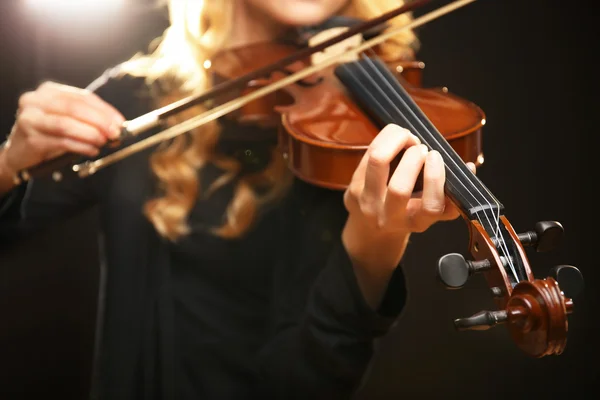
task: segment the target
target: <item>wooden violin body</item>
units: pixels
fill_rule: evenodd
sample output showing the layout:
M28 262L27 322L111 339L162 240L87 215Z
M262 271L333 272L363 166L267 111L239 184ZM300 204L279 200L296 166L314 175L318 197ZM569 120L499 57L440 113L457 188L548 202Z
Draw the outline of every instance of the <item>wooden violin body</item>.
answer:
M381 128L362 111L345 88L335 76L333 68L326 68L316 77L285 88L269 98L247 105L234 116L238 121L279 127L279 144L289 167L297 177L312 184L331 189L344 190L350 181L353 173L369 145ZM415 61L394 61L387 65L402 82L425 113L440 130L446 139L465 162L469 161L478 166L483 163L482 144L482 128L485 123L485 116L482 110L471 102L449 93L444 89L421 89L423 63ZM248 72L247 67L257 68L256 60L267 63L272 62L297 49L285 45L259 44L252 46L220 53L213 63L216 73L226 80ZM305 67L305 63L297 63L293 69L275 74L269 79L258 80L251 83L247 90L254 90L290 73ZM240 66L239 70L231 67Z

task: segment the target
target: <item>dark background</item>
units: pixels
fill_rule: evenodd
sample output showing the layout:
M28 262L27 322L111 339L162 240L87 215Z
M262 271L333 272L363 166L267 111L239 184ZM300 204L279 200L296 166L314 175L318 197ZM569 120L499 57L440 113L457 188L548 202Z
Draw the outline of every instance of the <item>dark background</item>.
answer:
M483 129L486 161L477 173L505 206L508 219L518 232L531 229L539 220L559 220L567 231L563 244L551 253L528 253L536 277L543 278L554 264L577 265L587 280L584 294L576 300L575 312L570 318L568 345L563 355L533 360L518 350L502 326L483 332L455 332L451 320L494 308L487 284L476 275L462 291L446 291L435 280L436 259L449 252L466 253L468 236L463 220L438 225L426 233L414 237L406 257L410 294L409 304L393 331L384 340L359 398L446 398L524 399L539 395L545 398L597 398L599 373L596 317L599 293L594 284L600 275L593 256L594 206L583 185L594 185L595 122L598 106L592 54L597 50L593 16L597 12L591 2L538 0L481 0L419 29L422 46L419 58L425 62L425 86L441 86L479 105L486 112L487 124ZM88 388L93 349L99 276L95 209L85 214L44 231L14 245L0 248L0 399L58 398L65 400L84 398ZM72 16L58 21L34 16L14 0L0 3L0 135L10 132L19 95L47 78L83 87L105 69L144 48L149 40L162 32L166 22L162 13L146 11L141 0L122 12L93 20L84 16Z

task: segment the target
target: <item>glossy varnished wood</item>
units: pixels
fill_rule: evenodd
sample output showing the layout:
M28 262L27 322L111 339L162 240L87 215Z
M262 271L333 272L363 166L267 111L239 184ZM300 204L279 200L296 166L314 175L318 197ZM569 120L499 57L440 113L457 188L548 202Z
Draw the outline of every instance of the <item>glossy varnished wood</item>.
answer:
M325 68L317 75L249 104L228 116L242 123L257 124L266 127L279 127L279 146L292 172L301 179L313 184L332 189L344 189L348 184L365 151L380 129L360 108L335 76L332 68ZM401 80L419 106L465 162L470 161L479 166L483 160L482 151L482 128L485 121L485 114L478 106L458 96L439 88L429 89L420 88L424 63L417 61L391 61L387 65ZM229 80L279 60L295 50L293 46L281 44L260 44L223 51L214 59L212 68L218 79ZM223 102L269 84L305 67L311 61L307 59L298 61L280 71L273 72L270 76L255 80L242 90L217 99L218 103Z

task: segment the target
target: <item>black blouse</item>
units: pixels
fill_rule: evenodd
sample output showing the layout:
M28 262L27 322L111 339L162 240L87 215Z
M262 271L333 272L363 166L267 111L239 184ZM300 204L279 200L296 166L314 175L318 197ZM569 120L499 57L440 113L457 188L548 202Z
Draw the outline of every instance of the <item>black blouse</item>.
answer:
M227 185L208 198L199 200L190 216L193 233L175 244L160 237L142 213L142 205L155 191L155 182L148 165L149 148L85 179L67 179L59 184L40 180L18 187L0 201L0 238L4 241L94 205L100 209L102 257L107 270L102 324L99 328L102 343L97 366L100 376L93 390L100 399L113 400L158 399L169 400L278 398L285 399L350 398L363 379L373 353L374 340L387 332L405 304L406 294L404 278L400 268L395 273L379 310L374 311L366 304L358 287L351 263L340 240L341 230L347 216L340 192L317 188L296 180L286 197L264 213L254 228L243 238L232 240L219 239L206 231L208 226L219 224L235 183ZM113 69L98 79L92 87L95 92L131 119L150 111L152 106L142 80L127 76L117 77L118 69ZM201 171L203 184L207 184L219 174L217 167L209 166Z

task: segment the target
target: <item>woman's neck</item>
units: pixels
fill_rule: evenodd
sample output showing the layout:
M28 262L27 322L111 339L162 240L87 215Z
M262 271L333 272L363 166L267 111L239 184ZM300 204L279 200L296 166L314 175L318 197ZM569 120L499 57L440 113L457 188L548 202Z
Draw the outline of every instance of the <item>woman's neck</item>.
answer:
M237 1L234 13L232 28L229 38L225 44L225 48L231 48L243 46L254 43L273 40L286 30L286 26L278 23L268 16L245 1Z

